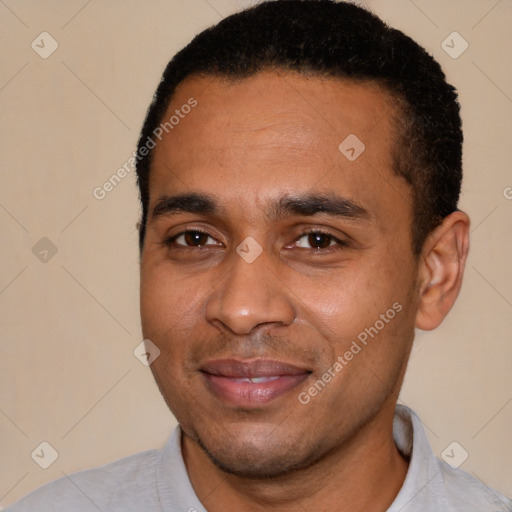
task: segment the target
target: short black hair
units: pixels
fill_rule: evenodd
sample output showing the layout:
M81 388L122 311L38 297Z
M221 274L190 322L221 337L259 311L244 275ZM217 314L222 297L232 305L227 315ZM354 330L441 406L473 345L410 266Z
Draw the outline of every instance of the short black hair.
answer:
M412 238L413 252L418 255L428 234L448 215L457 209L462 177L462 135L460 109L455 88L449 84L439 64L418 44L400 31L387 26L381 19L364 8L350 3L331 0L270 0L228 17L199 34L168 63L147 113L138 144L136 169L142 210L139 232L139 246L142 253L149 205L149 182L152 150L142 158L140 152L162 121L177 86L185 79L194 75L243 79L265 70L295 71L309 76L314 75L378 84L394 99L398 114L395 124L396 138L393 153L394 171L411 185L413 202Z

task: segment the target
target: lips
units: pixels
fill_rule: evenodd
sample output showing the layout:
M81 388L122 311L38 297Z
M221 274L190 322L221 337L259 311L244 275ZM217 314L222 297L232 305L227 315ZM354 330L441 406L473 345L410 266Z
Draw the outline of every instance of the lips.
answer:
M281 361L266 359L258 359L247 361L243 361L232 359L222 359L208 362L201 367L202 374L210 391L218 398L225 402L238 407L249 408L259 407L294 389L308 377L311 371Z

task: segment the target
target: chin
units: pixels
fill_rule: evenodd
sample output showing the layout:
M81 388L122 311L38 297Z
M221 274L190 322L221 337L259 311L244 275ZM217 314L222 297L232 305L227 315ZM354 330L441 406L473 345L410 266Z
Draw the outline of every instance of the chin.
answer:
M224 472L241 478L254 479L274 479L298 470L307 468L322 458L323 454L316 446L308 450L307 447L297 445L297 443L278 441L274 438L273 442L269 442L269 437L261 438L257 444L249 441L243 441L240 436L235 444L230 436L226 436L224 442L216 442L206 443L199 437L195 436L195 440L213 463Z

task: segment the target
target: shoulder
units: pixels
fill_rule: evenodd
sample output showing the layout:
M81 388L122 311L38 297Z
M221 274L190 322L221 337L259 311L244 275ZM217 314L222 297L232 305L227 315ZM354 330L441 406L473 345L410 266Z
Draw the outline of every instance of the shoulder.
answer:
M440 475L442 479L445 498L452 510L468 512L512 512L512 501L501 494L482 483L481 481L460 469L454 469L443 461L438 460Z
M155 485L155 475L159 450L152 450L127 457L103 466L65 476L34 491L7 509L6 512L70 512L96 512L100 510L133 510L141 503L148 503L148 493L155 494L149 489Z
M409 458L409 467L405 481L389 512L431 512L435 511L452 512L512 512L512 501L484 484L479 480L461 469L455 469L445 462L437 458L432 451L419 417L408 407L401 405L396 408L393 430L396 445L403 455Z

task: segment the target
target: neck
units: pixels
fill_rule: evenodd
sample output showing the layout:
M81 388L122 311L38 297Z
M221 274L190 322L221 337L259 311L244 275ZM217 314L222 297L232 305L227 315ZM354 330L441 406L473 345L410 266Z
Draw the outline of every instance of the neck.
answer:
M392 436L394 406L382 411L341 446L310 467L276 478L255 480L228 474L217 467L193 439L183 433L182 442L183 455L190 479L198 497L209 512L229 512L243 510L254 512L267 511L294 512L298 510L332 510L332 504L336 502L336 510L343 512L383 512L387 510L400 490L406 475L408 464L397 449Z

